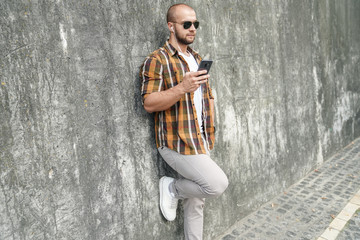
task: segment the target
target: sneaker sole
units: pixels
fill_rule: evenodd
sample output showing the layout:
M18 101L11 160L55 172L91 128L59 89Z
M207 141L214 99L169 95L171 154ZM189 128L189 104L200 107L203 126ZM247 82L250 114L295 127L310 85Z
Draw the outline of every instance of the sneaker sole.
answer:
M160 196L160 209L162 213L162 214L166 220L171 221L175 220L173 219L169 219L164 212L163 207L162 209L163 196L164 192L163 194L163 188L162 186L164 181L166 177L162 177L160 180L159 184Z

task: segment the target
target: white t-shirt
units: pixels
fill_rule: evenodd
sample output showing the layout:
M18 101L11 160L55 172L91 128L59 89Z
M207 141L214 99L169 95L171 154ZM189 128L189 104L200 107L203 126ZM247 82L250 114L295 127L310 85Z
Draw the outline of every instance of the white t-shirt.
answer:
M194 102L197 115L198 122L202 133L203 131L202 112L202 87L200 86L194 93ZM191 56L186 56L186 55L180 52L179 52L181 56L183 56L184 59L187 63L189 67L191 72L196 72L198 69L198 65L196 60L192 54L189 55Z

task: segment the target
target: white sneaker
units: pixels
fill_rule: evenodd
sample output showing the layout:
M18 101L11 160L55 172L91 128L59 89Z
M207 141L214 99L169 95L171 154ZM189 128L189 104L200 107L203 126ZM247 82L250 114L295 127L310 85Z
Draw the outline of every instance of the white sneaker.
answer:
M160 180L159 184L160 194L160 208L163 215L168 221L173 221L176 217L176 212L178 201L174 196L170 193L169 186L174 180L173 178L164 176Z

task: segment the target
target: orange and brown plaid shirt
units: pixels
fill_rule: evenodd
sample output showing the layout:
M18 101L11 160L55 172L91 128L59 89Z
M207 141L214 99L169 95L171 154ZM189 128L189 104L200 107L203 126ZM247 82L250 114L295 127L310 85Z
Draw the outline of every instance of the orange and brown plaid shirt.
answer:
M209 149L213 148L215 139L214 126L211 120L213 113L210 108L210 100L213 96L208 82L202 85L203 124L204 130L205 142L203 140L200 127L196 118L197 115L194 103L194 93L186 93L177 103L167 110L155 113L155 131L157 147L165 146L182 154L188 155L201 154L206 154L205 146ZM143 102L149 94L169 89L175 86L181 82L186 72L189 72L189 68L185 60L180 56L175 48L167 41L163 47L155 51L146 58L140 69L140 79L142 82L141 93ZM188 46L188 51L193 54L199 65L201 58L197 53Z

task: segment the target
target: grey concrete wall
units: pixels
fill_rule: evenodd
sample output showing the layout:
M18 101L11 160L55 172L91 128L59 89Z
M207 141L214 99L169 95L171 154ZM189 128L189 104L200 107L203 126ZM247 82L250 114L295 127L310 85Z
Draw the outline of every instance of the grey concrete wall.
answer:
M146 55L163 44L168 36L164 14L173 1L159 0L155 1L127 0L112 1L38 0L1 0L0 6L0 239L182 239L182 218L170 223L162 218L158 206L158 178L165 174L174 174L161 160L155 149L152 117L142 109L139 93L138 69ZM356 0L340 1L331 0L303 1L196 0L188 1L197 11L201 25L196 42L193 47L214 60L211 81L216 98L217 145L212 155L229 176L230 186L221 198L208 200L205 213L205 239L212 239L240 219L305 175L338 149L360 135L360 2Z

